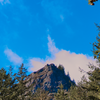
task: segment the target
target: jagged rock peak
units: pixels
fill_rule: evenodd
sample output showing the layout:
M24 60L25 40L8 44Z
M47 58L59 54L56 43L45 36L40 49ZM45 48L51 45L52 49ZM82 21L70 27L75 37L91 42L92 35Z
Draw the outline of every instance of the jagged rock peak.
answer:
M44 70L46 74L48 72L51 70L53 71L58 69L56 65L55 67L55 64L51 63L52 64L47 64L42 68L37 71L36 71L32 73L37 74L38 72L38 74L43 72Z
M38 87L47 91L49 91L49 93L58 92L56 91L60 88L59 87L61 84L62 83L64 87L64 89L65 89L69 90L68 89L71 85L72 82L73 83L70 79L68 75L67 77L61 70L56 67L58 66L56 66L52 63L50 64L45 65L43 68L42 68L37 71L30 74L26 79L26 80L30 78L32 78L32 79L31 83L26 84L26 86L28 86L33 83L35 82L34 89L33 90L33 94L37 89ZM69 81L71 82L70 84Z

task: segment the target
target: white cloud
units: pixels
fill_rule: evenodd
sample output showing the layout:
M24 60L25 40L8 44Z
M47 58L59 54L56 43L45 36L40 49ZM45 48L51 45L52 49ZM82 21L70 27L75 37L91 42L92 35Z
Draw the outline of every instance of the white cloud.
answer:
M8 3L9 5L10 3L10 1L8 0L0 0L0 3L3 5Z
M31 66L30 71L36 71L43 67L47 64L49 64L53 63L58 66L60 64L62 64L63 65L65 69L65 71L66 75L68 71L69 73L69 74L72 80L74 79L76 83L79 81L81 81L81 77L86 73L82 73L79 71L79 67L86 71L86 72L91 70L88 68L89 62L92 64L95 64L93 65L97 66L96 61L93 59L94 58L87 55L81 54L77 54L73 52L72 54L70 51L62 50L64 49L60 50L57 48L56 47L54 41L53 43L53 39L52 41L49 35L48 38L48 51L54 56L52 59L52 56L50 57L47 56L45 60L44 59L36 58L30 59L30 62Z
M54 44L53 39L52 41L49 35L48 36L48 50L53 56L54 54L59 52L59 49L55 47L55 42Z
M15 65L19 65L23 63L23 59L16 54L17 53L12 52L12 50L7 48L4 50L4 52L5 54L10 62L11 62Z

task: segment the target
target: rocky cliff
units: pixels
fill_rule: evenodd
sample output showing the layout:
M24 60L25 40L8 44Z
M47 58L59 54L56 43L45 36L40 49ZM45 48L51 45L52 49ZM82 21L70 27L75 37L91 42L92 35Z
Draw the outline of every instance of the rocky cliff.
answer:
M35 82L35 85L32 87L34 87L33 92L34 94L35 92L36 91L38 87L47 91L49 91L49 93L52 93L57 92L58 89L61 89L59 87L61 84L62 83L64 87L64 89L68 90L70 87L71 85L72 84L70 83L75 84L72 80L71 82L69 75L65 75L61 70L57 68L58 67L53 64L48 65L50 64L45 65L44 67L37 71L32 73L29 75L28 76L26 79L27 80L31 78L32 78L31 82L27 83L26 86L28 86L33 83Z

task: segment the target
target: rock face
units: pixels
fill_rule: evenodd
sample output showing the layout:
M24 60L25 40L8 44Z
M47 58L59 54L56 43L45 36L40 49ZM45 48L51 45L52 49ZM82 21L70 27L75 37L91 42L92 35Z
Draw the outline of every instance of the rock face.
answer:
M64 89L68 90L70 87L72 82L72 84L76 84L72 81L71 82L69 75L66 75L59 69L53 64L48 64L44 66L44 67L37 71L30 74L26 79L27 80L31 78L32 78L31 82L26 84L26 86L28 86L33 83L35 82L35 85L32 87L34 87L33 92L34 94L35 92L36 91L38 87L47 91L49 91L49 93L52 93L57 92L58 89L61 89L59 87L61 84L62 83L64 87Z

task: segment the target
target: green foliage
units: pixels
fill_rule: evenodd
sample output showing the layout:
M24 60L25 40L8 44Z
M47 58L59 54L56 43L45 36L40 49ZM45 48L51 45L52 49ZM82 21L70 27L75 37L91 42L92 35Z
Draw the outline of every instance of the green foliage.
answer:
M64 68L63 65L59 65L58 68L59 69L65 74Z
M30 85L31 86L26 86L27 83L31 81L31 79L27 80L25 80L27 76L26 74L27 70L23 67L23 63L20 68L19 66L19 71L16 75L16 72L13 76L12 73L12 68L10 65L9 72L7 75L5 70L3 67L0 71L0 100L31 100L32 96L33 96L32 92L31 92L33 88L32 88L34 84Z
M93 5L95 4L93 3L99 0L88 0L88 4Z
M93 45L93 51L92 51L94 55L94 59L96 59L98 61L96 62L100 64L100 32L99 33L98 35L99 37L96 37L96 39L98 42L99 43L94 42ZM99 26L96 24L95 24L99 31L100 31L100 27L100 26ZM96 51L95 49L96 47ZM100 68L100 65L99 66Z
M87 99L85 100L100 100L100 68L99 68L91 64L87 66L91 69L91 70L87 72L85 72L89 75L88 79L89 77L89 81L87 81L85 77L82 77L82 80L80 85L79 83L79 87L81 87L82 91L83 94L85 90L85 95L82 96L78 98L82 99L81 100L83 99L81 97L85 98L83 97L87 97L84 99L83 100ZM93 49L94 59L97 59L97 63L99 63L99 67L100 67L100 40L98 37L97 40L99 43L97 43L97 45L93 43ZM94 49L95 46L97 50ZM80 90L79 94L81 92ZM75 96L70 96L73 97ZM100 37L100 34L99 35Z
M3 68L1 68L0 73L0 99L3 100L12 100L12 99L17 97L14 95L14 87L15 79L12 79L10 74L8 74L10 73L6 74L6 70Z
M79 82L77 86L76 85L72 85L68 91L68 96L69 100L89 100L87 97L87 90L83 89L82 86L83 82L81 82L83 81Z
M47 95L48 95L49 91L46 91L42 89L38 88L35 93L34 92L33 99L31 100L48 100L46 99L50 100Z
M88 79L89 77L89 81L87 81L87 80L84 75L83 78L82 76L81 82L79 82L77 86L71 86L69 90L68 91L68 96L69 100L100 100L100 68L99 68L91 64L87 66L91 69L91 70L87 72L85 72L89 75ZM98 37L97 40L99 43L97 43L97 45L93 43L93 47L96 47L97 50L93 49L94 57L94 59L97 59L97 63L99 63L99 67L100 67L100 40ZM100 26L98 26L99 30L100 32ZM82 69L81 71L83 71ZM100 37L100 34L99 35Z
M25 80L27 76L26 73L27 73L27 69L24 68L24 64L22 63L21 67L19 67L19 71L16 75L16 77L15 77L18 83L17 85L16 83L17 88L16 89L16 97L18 97L17 100L22 100L20 99L25 100L27 96L28 99L30 97L31 99L32 95L32 91L31 93L32 89L32 88L34 84L29 85L31 86L26 86L27 83L32 81L30 80L32 79L26 80Z
M55 100L68 100L68 98L67 94L64 93L63 85L61 83L60 88L60 90L59 88L57 92L54 96Z
M93 71L89 71L88 73L89 77L89 81L84 80L85 84L82 85L82 89L83 87L86 91L87 89L87 95L89 100L100 100L100 69L96 67L95 67Z

